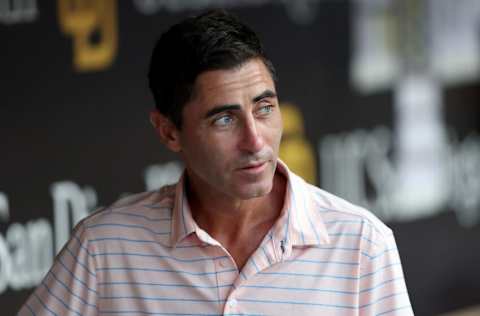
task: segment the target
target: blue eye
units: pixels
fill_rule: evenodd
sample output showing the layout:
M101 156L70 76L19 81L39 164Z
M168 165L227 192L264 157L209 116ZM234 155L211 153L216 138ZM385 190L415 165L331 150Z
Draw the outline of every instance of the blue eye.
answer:
M233 119L232 117L228 115L225 115L219 118L214 121L214 125L219 126L226 126L232 123Z
M257 112L262 115L270 114L273 110L273 105L270 104L260 107L258 111Z

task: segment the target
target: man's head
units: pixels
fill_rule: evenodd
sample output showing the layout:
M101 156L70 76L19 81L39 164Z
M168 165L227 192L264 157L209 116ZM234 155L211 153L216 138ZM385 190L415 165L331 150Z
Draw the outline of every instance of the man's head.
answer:
M171 150L179 153L185 165L191 189L202 195L218 199L223 196L229 199L243 200L266 195L272 190L282 129L282 121L273 76L273 68L263 54L259 41L255 34L244 25L226 13L215 11L185 21L172 27L160 40L155 49L150 74L150 85L155 95L158 109L151 114L151 120L162 142Z
M149 80L149 85L154 97L157 110L168 118L180 129L183 121L182 115L184 106L191 98L195 81L199 74L208 70L230 69L240 65L249 59L258 58L262 60L273 78L275 78L275 71L273 66L266 56L256 33L229 13L219 10L213 10L201 15L189 18L173 26L162 35L156 44L153 52L148 76Z

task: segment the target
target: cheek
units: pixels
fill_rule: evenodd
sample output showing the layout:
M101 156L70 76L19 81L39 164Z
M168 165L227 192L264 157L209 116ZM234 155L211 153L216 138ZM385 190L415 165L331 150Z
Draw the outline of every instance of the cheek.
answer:
M206 150L208 155L211 160L219 164L226 164L230 161L230 157L234 157L235 149L234 140L231 138L223 135L220 137L216 137L211 139L208 143Z
M184 152L184 157L190 159L192 163L203 169L219 167L226 164L230 161L229 156L231 156L233 152L232 141L222 135L213 137L214 136L207 137L197 134L190 141L187 146L189 149Z
M277 124L271 124L273 125L269 126L266 134L268 143L275 149L278 149L279 145L281 141L282 133L282 126Z

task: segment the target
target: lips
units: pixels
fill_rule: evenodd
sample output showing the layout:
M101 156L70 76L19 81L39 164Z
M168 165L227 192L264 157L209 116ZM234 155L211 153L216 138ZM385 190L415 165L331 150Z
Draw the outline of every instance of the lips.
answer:
M266 163L267 162L259 162L257 163L252 163L245 166L239 169L254 169L260 167Z
M251 163L240 168L237 170L239 171L246 174L250 174L253 175L261 173L264 171L267 165L267 161L262 161L264 162L259 162Z

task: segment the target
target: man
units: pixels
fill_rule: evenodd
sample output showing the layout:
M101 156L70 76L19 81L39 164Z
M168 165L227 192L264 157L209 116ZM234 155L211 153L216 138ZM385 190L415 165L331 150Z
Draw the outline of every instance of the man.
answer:
M181 157L185 165L185 171L178 184L123 199L106 209L92 214L77 226L71 239L55 260L55 264L21 310L22 315L412 315L398 254L391 231L370 213L308 184L291 172L277 157L282 131L282 121L274 80L274 68L265 55L255 32L224 11L212 11L176 24L162 35L153 52L148 80L158 109L151 113L150 119L163 144Z

